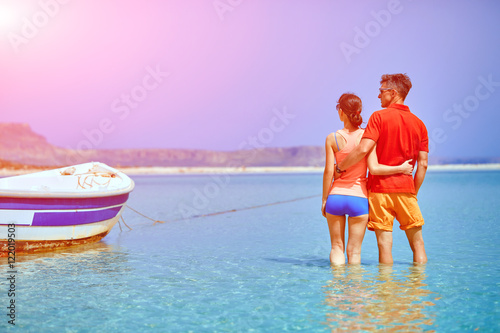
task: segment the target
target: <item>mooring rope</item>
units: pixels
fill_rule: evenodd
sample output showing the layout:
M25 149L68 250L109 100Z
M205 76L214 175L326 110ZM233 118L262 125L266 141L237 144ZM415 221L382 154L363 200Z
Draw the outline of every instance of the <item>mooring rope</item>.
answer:
M164 221L156 220L153 219L139 212L128 205L125 206L130 209L140 215L154 222L153 225L157 223L165 223Z
M282 201L271 203L242 208L238 209L234 209L218 212L205 214L195 215L190 217L177 219L170 222L172 222L195 218L205 217L219 215L229 213L260 208L275 205L293 202L308 199L319 196L321 195L313 195L311 196L310 196L298 198Z
M242 211L247 210L255 209L269 206L287 203L308 199L316 197L321 196L319 193L318 195L314 195L276 202L259 205L254 206L228 210L211 213L195 215L189 217L185 217L171 220L165 222L165 221L156 220L141 213L128 205L125 206L130 209L136 213L154 222L153 225L157 223L175 222L192 219L197 218L213 216ZM122 216L122 220L127 227L130 229L133 229L126 225Z
M121 219L125 226L126 226L130 229L128 230L132 230L132 228L128 226L125 222L123 218L123 216L121 216Z

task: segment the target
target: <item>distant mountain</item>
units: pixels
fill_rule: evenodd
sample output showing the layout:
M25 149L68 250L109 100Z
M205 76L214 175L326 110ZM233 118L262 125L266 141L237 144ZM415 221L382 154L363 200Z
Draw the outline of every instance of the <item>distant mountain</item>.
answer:
M232 167L273 166L306 166L323 167L325 161L324 150L323 146L306 146L282 148L266 148L250 150L241 150L228 152L201 150L177 149L125 149L103 150L92 149L88 150L74 150L61 148L48 143L45 137L32 131L28 124L10 123L0 123L0 167L19 168L27 165L37 167L50 167L63 166L93 161L99 161L115 167L142 166L195 167ZM442 158L431 156L429 160L429 164L469 164L500 163L500 158Z
M183 167L231 167L254 166L320 166L324 165L323 147L308 146L284 148L268 148L227 152L203 150L171 149L125 149L103 150L92 149L88 150L74 150L57 147L47 142L46 138L32 131L28 124L8 123L0 123L0 158L7 162L35 166L62 166L94 161L102 162L112 166L160 166Z
M14 163L37 166L54 166L65 165L65 157L69 150L56 147L48 143L44 137L32 131L28 124L10 123L0 123L0 159Z
M442 157L429 156L429 164L432 165L456 164L481 164L500 163L500 157L486 157L464 158Z
M242 150L230 152L222 152L203 150L161 149L127 149L105 150L72 151L69 158L72 164L79 163L83 161L98 161L115 166L155 166L178 167L198 167L202 166L211 167L276 166L320 166L324 165L323 149L320 147L292 147L290 148L268 148L252 150Z

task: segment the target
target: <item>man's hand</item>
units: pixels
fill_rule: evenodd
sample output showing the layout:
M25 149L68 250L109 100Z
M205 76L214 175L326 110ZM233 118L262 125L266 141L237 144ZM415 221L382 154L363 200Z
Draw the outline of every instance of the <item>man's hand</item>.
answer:
M339 178L341 178L342 173L338 173L336 170L336 166L333 171L333 175L334 179L335 180Z

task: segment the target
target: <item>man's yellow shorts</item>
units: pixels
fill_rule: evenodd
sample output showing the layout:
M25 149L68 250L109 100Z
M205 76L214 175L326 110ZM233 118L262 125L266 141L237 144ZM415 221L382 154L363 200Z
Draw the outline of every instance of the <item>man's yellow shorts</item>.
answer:
M417 202L416 195L409 193L377 193L369 192L368 198L369 202L369 221L367 226L369 230L377 230L392 231L394 218L398 220L400 224L400 229L405 230L417 227L424 225L424 220Z

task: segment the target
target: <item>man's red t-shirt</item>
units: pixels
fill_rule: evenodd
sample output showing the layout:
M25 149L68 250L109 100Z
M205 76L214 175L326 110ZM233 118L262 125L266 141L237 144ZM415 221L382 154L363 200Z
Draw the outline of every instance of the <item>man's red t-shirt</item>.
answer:
M363 138L371 139L377 143L376 151L379 163L392 166L400 165L407 160L412 159L412 165L416 163L419 151L424 151L428 152L428 137L427 130L423 122L416 116L410 112L408 106L399 104L391 104L388 108L374 112L369 119ZM368 180L368 187L370 191L380 193L410 193L415 194L413 177L409 175L399 174L384 176L376 176L370 174Z

